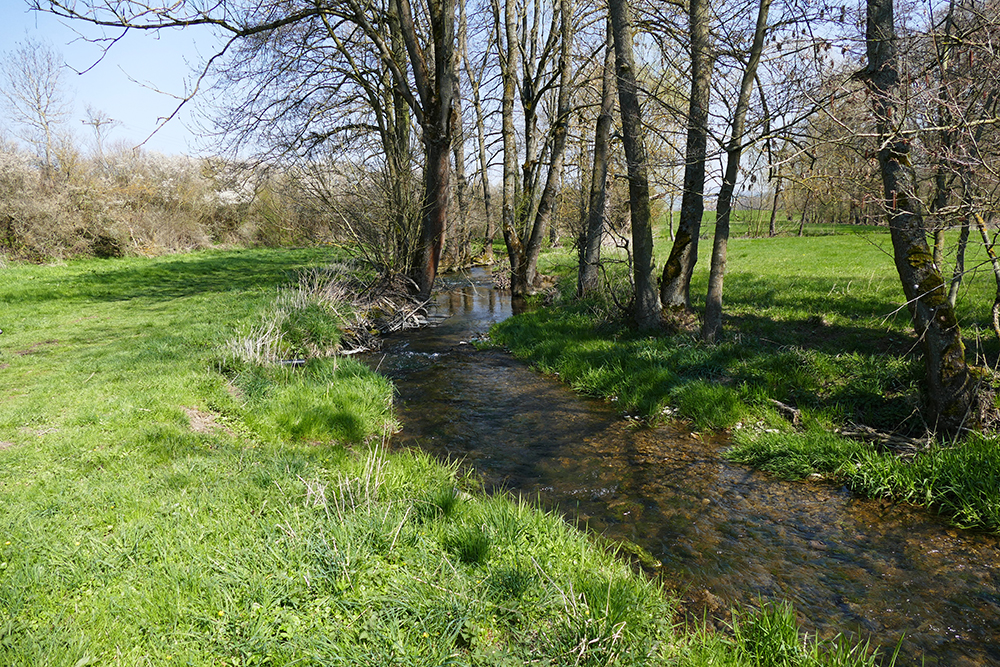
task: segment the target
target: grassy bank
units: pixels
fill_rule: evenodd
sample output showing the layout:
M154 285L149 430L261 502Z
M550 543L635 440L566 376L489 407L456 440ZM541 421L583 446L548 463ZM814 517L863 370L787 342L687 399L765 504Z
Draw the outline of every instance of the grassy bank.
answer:
M974 435L959 447L937 446L910 458L869 441L845 438L837 433L862 425L881 431L920 437L928 426L921 420L919 386L922 367L889 253L887 233L847 227L842 233L810 238L735 239L730 242L730 260L726 283L726 332L721 343L708 347L689 335L639 335L622 326L618 310L601 297L580 302L571 299L575 270L570 255L550 254L548 270L565 276L563 303L499 323L492 332L493 340L547 373L556 374L581 392L615 401L624 411L652 419L675 413L691 422L693 429L731 429L734 445L729 456L792 479L818 474L840 480L863 493L927 505L949 517L957 526L1000 531L1000 450L994 438ZM998 344L989 329L989 309L995 289L991 274L970 272L962 289L959 309L971 361L995 364ZM702 242L700 263L692 283L692 298L703 298L707 281L709 242ZM661 237L656 256L665 258L670 246ZM971 247L969 267L982 260Z
M159 258L74 262L57 266L8 265L0 271L0 558L0 664L15 666L156 665L459 665L584 664L759 665L870 664L860 650L800 642L793 614L781 607L740 614L732 635L676 632L672 598L558 518L524 503L477 494L475 482L419 453L389 453L381 443L394 428L390 384L356 361L323 355L340 335L332 319L344 313L294 287L300 270L330 262L329 250L211 252ZM276 361L312 355L303 368Z

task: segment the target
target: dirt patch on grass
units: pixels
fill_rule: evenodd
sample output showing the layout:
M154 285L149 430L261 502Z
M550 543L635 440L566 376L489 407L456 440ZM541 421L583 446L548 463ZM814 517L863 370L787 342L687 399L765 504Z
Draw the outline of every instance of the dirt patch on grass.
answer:
M185 407L181 407L189 419L192 430L197 433L210 433L220 431L232 435L232 431L227 427L216 422L218 415L201 411L195 408Z
M6 441L0 441L0 451L5 450L11 448L15 446L15 443L10 442Z
M40 348L50 346L57 345L60 341L53 339L49 340L38 342L23 350L13 352L14 355L23 356L37 352Z

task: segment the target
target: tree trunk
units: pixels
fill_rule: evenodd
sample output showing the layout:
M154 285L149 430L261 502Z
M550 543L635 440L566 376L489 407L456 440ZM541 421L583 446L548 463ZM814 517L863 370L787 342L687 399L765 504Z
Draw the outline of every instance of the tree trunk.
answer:
M995 242L990 240L985 222L981 216L977 214L975 216L976 225L984 244L984 247L990 260L994 275L996 286L995 296L991 311L992 326L995 334L1000 340L1000 261L994 249Z
M515 224L516 217L517 179L518 175L516 138L514 126L514 99L516 87L516 60L517 40L515 18L515 0L506 0L502 12L497 0L493 0L493 7L498 33L502 32L502 39L498 37L502 85L502 107L501 112L502 122L503 160L502 211L501 226L510 263L511 277L511 290L513 294L523 293L524 286L519 286L514 284L523 273L520 266L523 250Z
M458 206L458 219L452 221L447 232L446 256L445 265L451 269L463 268L469 266L471 259L471 235L469 231L470 222L468 213L467 182L465 167L465 134L460 89L459 69L453 66L451 69L454 98L452 110L452 149L454 161L455 185L455 195ZM457 40L460 49L466 42L465 32L466 28L465 2L459 3L459 22Z
M593 161L585 238L581 251L581 259L578 276L578 295L582 297L598 288L601 241L603 237L607 188L608 161L610 142L610 132L613 121L615 64L613 39L609 16L606 29L605 59L603 69L601 107L595 130Z
M963 208L960 221L960 236L956 250L955 265L949 286L947 299L951 307L955 308L960 287L962 283L965 271L965 258L970 232L970 224L971 206L967 199L969 191L968 183L963 183ZM968 178L968 174L963 172L963 182ZM935 257L937 250L935 246Z
M561 180L568 137L571 111L571 81L572 77L571 56L573 38L572 33L572 0L560 0L559 9L561 16L561 47L559 63L559 89L556 116L552 134L552 146L549 166L544 187L539 200L531 233L526 247L525 268L525 281L529 288L535 285L537 277L537 263L550 223L555 204L555 199Z
M934 180L935 194L932 205L935 214L933 255L936 265L941 269L944 265L945 230L947 226L941 212L947 207L950 197L950 190L947 176L949 159L953 159L957 135L949 108L948 91L949 70L953 45L952 36L954 25L954 17L955 1L951 0L945 19L943 35L935 34L936 63L941 81L941 95L937 104L937 126L943 128L938 134L940 143L936 155L937 161ZM955 275L953 275L953 289L949 291L949 299L954 307L955 301L950 297L953 290L957 294L957 287L954 283ZM964 219L963 238L968 239L968 220ZM964 246L960 251L964 258Z
M459 51L471 88L477 135L478 155L485 220L485 231L481 261L487 264L492 264L494 260L493 253L493 243L496 232L492 207L488 173L489 167L486 148L485 125L485 118L480 95L481 77L486 65L486 55L478 75L474 72L468 57L468 43L467 38L466 15L463 2L463 7L460 11Z
M776 217L781 194L782 182L782 178L780 174L775 177L775 189L772 204L769 223L769 236L773 237L777 235L776 226Z
M813 193L811 189L807 189L805 194L797 236L801 238L804 234L804 228L808 211L808 206Z
M425 299L429 298L437 274L448 216L448 207L450 195L450 139L429 136L426 127L424 133L425 154L424 193L424 206L414 279L419 297Z
M672 191L669 197L668 222L668 237L672 242L675 238L673 215L673 211L675 203L675 196Z
M664 267L660 289L660 299L664 308L682 308L690 311L690 282L698 251L698 241L704 209L705 162L707 153L708 119L711 86L712 60L709 24L711 12L708 0L689 0L689 26L692 70L685 155L684 187L678 227L670 255Z
M469 223L468 219L467 182L465 171L464 132L461 126L461 107L457 95L454 107L452 149L454 163L455 183L454 193L458 204L458 215L457 219L450 221L447 231L442 263L446 269L458 269L468 266L471 254L469 244L471 237L468 231Z
M649 329L659 325L661 308L653 275L653 243L649 195L648 170L634 62L631 19L627 0L609 0L609 4L618 75L618 89L629 185L629 197L631 212L633 263L633 317L638 328Z
M870 93L880 148L878 156L895 262L912 317L914 327L922 345L926 369L925 386L928 407L935 429L945 434L957 436L964 428L976 428L975 389L965 357L965 352L956 315L948 300L940 270L935 264L926 237L918 200L915 195L915 175L909 160L909 143L895 131L899 123L893 116L898 104L894 96L899 88L893 15L893 0L867 0L867 68L858 75L865 80Z
M742 151L745 119L767 28L768 13L771 0L760 0L753 41L734 111L731 135L727 148L727 164L723 182L718 198L716 223L704 321L702 331L702 340L708 343L714 343L721 331L724 276L727 262L727 249L732 208L732 198L736 183Z
M453 81L455 34L454 0L430 0L427 5L432 30L433 74L427 64L413 22L413 16L408 0L396 0L399 7L400 23L412 67L414 82L421 100L421 114L422 138L425 152L424 191L421 232L418 246L417 265L414 269L413 279L420 297L429 298L437 274L447 222L450 193L450 150L452 142L452 121L454 93Z

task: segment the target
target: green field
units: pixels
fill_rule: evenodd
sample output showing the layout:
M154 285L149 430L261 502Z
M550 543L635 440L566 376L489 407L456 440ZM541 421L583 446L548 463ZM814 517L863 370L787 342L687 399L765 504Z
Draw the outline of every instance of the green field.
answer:
M211 252L147 259L84 260L49 266L5 265L0 273L0 662L11 666L170 665L643 665L870 665L864 651L839 644L802 643L791 611L780 605L738 612L731 634L675 626L675 598L555 516L524 503L480 494L476 482L419 453L389 453L382 444L396 426L389 383L353 360L322 355L336 340L346 306L327 303L301 288L300 271L336 260L328 249ZM274 364L275 357L308 354L313 356L302 369Z

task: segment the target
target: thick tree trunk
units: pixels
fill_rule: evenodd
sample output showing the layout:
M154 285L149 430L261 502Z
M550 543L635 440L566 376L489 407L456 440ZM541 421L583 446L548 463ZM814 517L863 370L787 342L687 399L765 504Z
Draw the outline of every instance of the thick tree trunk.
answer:
M760 0L753 41L734 111L731 134L727 149L727 164L722 187L718 197L716 223L704 321L702 331L702 340L708 343L714 343L722 329L722 310L724 278L727 261L727 252L733 196L742 153L745 119L767 28L770 0Z
M425 151L424 196L424 206L414 279L420 298L429 298L438 270L448 216L448 209L450 194L450 139L444 138L428 137L426 128L424 134Z
M684 182L679 223L671 252L664 267L660 288L660 299L664 308L681 308L690 310L690 282L698 251L698 241L704 209L705 164L707 152L708 120L711 86L712 60L709 24L711 12L708 0L689 0L689 23L692 72L687 129Z
M976 428L975 388L965 357L965 352L955 311L948 302L944 282L927 243L923 222L915 192L915 175L909 161L909 143L895 131L899 123L892 117L898 103L894 97L898 89L893 11L893 0L867 0L867 43L868 67L858 75L864 79L870 91L880 148L878 155L895 263L911 313L914 327L922 345L926 365L925 385L928 408L935 428L944 434L957 435L965 428Z
M654 280L653 243L646 153L634 63L631 18L627 0L609 0L609 4L617 67L619 100L627 165L631 214L633 265L633 316L638 327L648 329L659 325L661 308Z
M606 28L605 60L603 70L601 107L595 130L593 161L585 238L581 250L581 258L578 276L578 295L583 296L597 289L599 281L599 270L601 242L604 232L604 224L606 204L608 161L610 142L610 131L613 123L615 63L612 30L609 16Z
M420 297L429 298L437 274L448 217L450 193L450 151L452 140L452 121L454 94L453 80L455 36L455 0L430 0L427 4L432 31L433 74L429 68L414 25L409 0L396 0L399 8L400 24L412 66L414 82L421 100L421 115L422 137L425 154L424 179L424 194L421 230L413 279Z

